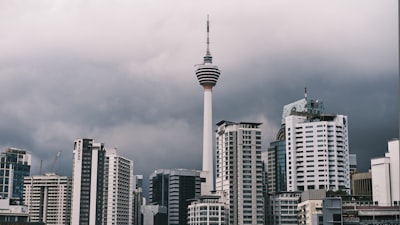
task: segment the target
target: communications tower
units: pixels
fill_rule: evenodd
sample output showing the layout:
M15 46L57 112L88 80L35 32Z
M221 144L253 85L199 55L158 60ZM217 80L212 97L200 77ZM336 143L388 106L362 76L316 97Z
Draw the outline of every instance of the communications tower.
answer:
M213 164L213 157L212 118L212 88L215 86L220 75L220 71L217 66L212 64L212 57L209 48L210 43L209 38L209 20L207 17L207 42L206 40L207 47L206 54L204 57L204 62L198 65L195 73L200 84L204 89L204 101L203 136L203 155L202 174L202 178L205 178L205 183L203 180L201 187L201 194L204 195L210 194L210 191L214 190L214 177L213 173L214 169Z

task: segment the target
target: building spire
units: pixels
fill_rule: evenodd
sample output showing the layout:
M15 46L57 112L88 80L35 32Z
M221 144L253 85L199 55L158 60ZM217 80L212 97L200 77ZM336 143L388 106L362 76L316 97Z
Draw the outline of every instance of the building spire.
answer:
M307 102L307 87L305 87L304 90L304 97Z
M206 63L210 63L211 65L212 61L212 57L209 49L210 42L209 39L209 15L207 15L207 40L206 42L207 46L206 55L204 57L204 64Z

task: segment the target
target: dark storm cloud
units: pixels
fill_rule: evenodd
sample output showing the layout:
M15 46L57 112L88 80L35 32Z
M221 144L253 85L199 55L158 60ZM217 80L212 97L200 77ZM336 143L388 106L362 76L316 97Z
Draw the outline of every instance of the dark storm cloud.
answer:
M62 152L55 170L62 174L71 174L73 142L75 138L87 137L119 149L119 153L134 160L135 173L147 176L156 169L180 167L201 169L203 93L194 74L195 64L202 62L205 51L205 20L208 13L211 18L211 53L222 74L213 92L214 123L222 120L263 122L264 148L273 140L280 124L283 105L302 98L304 87L308 88L310 98L323 100L328 112L349 115L350 151L358 154L360 168L365 171L369 166L369 157L382 156L386 150L386 141L397 135L397 24L397 1L338 1L332 2L310 1L301 2L287 1L260 1L245 4L171 2L160 2L156 5L146 2L117 1L112 4L104 1L44 1L1 1L0 6L0 110L0 146L20 147L32 151L34 162L32 173L37 173L41 159L45 162L44 168L49 168L58 151Z

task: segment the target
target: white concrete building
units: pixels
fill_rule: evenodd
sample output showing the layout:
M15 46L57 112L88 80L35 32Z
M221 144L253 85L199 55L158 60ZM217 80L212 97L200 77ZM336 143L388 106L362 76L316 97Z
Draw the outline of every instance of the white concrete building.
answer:
M385 157L372 159L371 162L372 189L373 201L380 206L400 206L400 159L399 140L392 140L388 142L388 151L385 155Z
M251 123L245 122L237 123L226 121L222 121L217 124L216 143L217 141L216 156L216 192L223 191L228 192L227 202L230 206L230 224L240 225L245 224L259 225L264 223L264 210L263 187L263 167L261 159L261 123Z
M103 143L94 143L92 139L78 139L74 141L73 159L72 182L73 187L71 207L71 225L80 225L101 224L103 217L103 210L104 184L103 180L104 176L104 171L105 149Z
M350 193L349 151L347 116L341 115L321 114L317 114L306 112L296 112L285 118L286 130L286 153L287 191L304 191L312 189L320 189L337 191L338 190L344 190Z
M91 139L76 139L73 154L72 198L71 209L71 225L76 225L107 224L111 225L116 224L120 225L132 223L133 215L132 211L133 207L133 194L134 188L133 165L133 161L117 155L115 149L106 149L103 143L96 143Z
M26 205L20 205L18 201L16 202L10 201L10 199L0 199L0 224L28 224L29 213L28 208Z
M33 176L24 178L24 203L28 206L30 219L30 222L43 222L49 225L61 225L70 223L71 204L72 182L72 178L67 176L61 176L54 173L47 173L44 175Z
M104 206L103 219L104 223L112 225L113 224L132 224L133 214L133 206L134 182L133 167L133 161L124 157L117 155L117 150L114 148L106 148L104 187Z
M270 218L271 224L278 225L291 225L298 224L298 202L300 198L301 194L300 192L283 192L281 193L274 193L269 196L270 200L271 214L272 218Z
M215 195L203 196L193 201L188 207L188 225L229 225L229 205L225 202L226 192L224 197L216 194Z
M215 86L220 75L220 71L217 66L212 64L212 57L209 48L209 20L207 20L207 48L203 63L198 65L195 73L200 84L204 88L204 93L203 134L203 154L202 175L202 179L205 179L205 182L202 182L201 191L202 195L207 195L211 193L214 189L214 179L213 148L213 137L212 128L213 124L212 119L212 88Z

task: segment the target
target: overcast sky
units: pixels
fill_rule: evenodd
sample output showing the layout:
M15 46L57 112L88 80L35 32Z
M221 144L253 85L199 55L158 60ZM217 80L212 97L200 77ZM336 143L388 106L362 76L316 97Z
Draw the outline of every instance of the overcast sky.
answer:
M120 0L114 1L92 0L1 0L0 8L0 148L15 147L32 151L33 158L31 174L39 174L40 160L43 160L43 171L48 170L58 151L62 153L54 170L61 175L71 175L73 142L77 138L91 138L108 146L118 148L119 154L134 160L135 174L142 174L147 178L157 168L201 168L202 147L203 91L194 74L195 64L202 63L206 48L206 17L210 15L211 54L222 73L213 93L214 124L221 120L263 122L264 151L279 129L283 106L303 97L304 87L308 89L308 98L323 100L328 112L347 115L349 122L349 136L350 152L357 154L359 171L368 171L371 157L381 157L387 150L387 141L398 136L398 33L397 0L378 1L358 0L346 1L254 1L243 3L228 1L146 1Z

